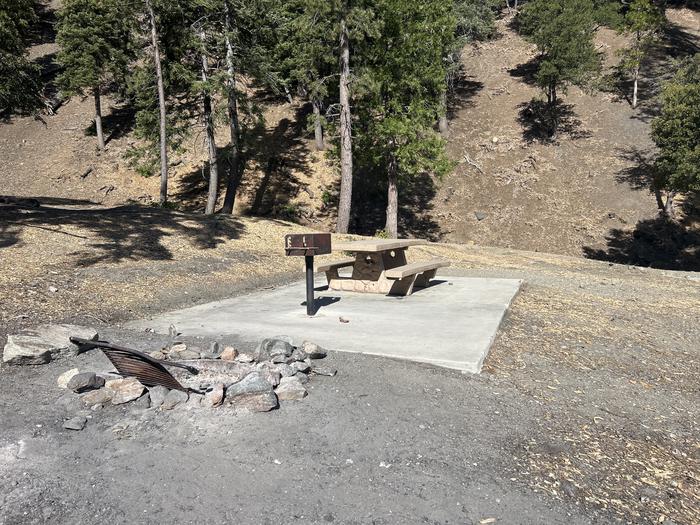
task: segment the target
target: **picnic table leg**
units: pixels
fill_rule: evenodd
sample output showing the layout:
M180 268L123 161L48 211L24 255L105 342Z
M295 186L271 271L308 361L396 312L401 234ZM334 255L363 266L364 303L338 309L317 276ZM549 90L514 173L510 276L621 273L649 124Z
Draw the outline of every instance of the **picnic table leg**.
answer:
M314 283L314 271L313 264L314 256L305 256L306 276L306 305L307 315L312 316L315 314Z
M438 269L427 271L417 275L416 280L414 286L416 288L425 288L429 286L430 280L434 278Z
M394 280L389 291L389 295L406 296L410 295L413 291L415 285L416 279L416 275L412 275L402 279Z

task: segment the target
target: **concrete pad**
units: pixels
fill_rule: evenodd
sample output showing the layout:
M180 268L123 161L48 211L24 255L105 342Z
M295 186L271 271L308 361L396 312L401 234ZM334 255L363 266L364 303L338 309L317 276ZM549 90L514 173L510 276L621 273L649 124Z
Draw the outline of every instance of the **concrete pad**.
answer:
M298 345L304 340L312 341L330 350L354 352L405 359L476 373L480 371L503 317L523 281L514 279L447 277L436 279L435 284L408 297L397 297L326 290L317 292L318 313L313 317L308 317L302 304L305 298L305 286L303 282L167 313L150 319L127 323L128 328L139 329L151 328L160 333L167 333L170 324L174 324L183 335L217 337L230 334L248 342L278 335L292 336ZM349 322L340 322L341 317Z

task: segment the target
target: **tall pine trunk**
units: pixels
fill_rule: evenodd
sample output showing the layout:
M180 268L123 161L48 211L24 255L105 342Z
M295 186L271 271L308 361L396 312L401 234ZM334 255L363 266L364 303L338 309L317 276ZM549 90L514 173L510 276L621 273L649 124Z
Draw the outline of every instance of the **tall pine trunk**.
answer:
M230 33L232 29L230 10L228 1L224 1L225 17L225 32L227 75L227 100L230 131L230 161L226 192L223 205L221 212L231 214L233 211L236 195L240 182L241 171L240 146L240 122L239 124L237 97L233 47L230 38Z
M203 96L203 116L206 140L208 150L209 166L209 182L207 203L205 210L205 214L210 215L214 213L218 195L218 169L217 150L214 132L215 132L212 111L212 106L211 97L207 87L208 77L208 59L205 53L202 53L202 57L201 76L204 87ZM204 46L205 35L201 32L200 37Z
M151 37L153 49L153 55L156 72L157 87L159 103L160 129L160 153L161 169L160 192L159 201L162 206L167 202L168 171L166 106L161 62L155 14L152 7L151 0L145 0L145 4L148 12L151 30Z
M320 151L325 150L322 121L320 111L320 102L315 99L312 102L314 118L314 129L315 141L316 149Z
M349 45L349 35L345 20L341 20L340 34L340 66L339 99L341 105L340 118L340 146L341 180L336 233L347 233L349 228L352 196L353 170L351 127L351 113L349 99L350 54Z
M95 106L95 123L98 146L98 149L101 151L105 149L105 143L102 124L101 98L99 86L96 86L93 90Z
M391 238L398 238L398 168L394 155L390 154L387 168L388 186L385 232Z

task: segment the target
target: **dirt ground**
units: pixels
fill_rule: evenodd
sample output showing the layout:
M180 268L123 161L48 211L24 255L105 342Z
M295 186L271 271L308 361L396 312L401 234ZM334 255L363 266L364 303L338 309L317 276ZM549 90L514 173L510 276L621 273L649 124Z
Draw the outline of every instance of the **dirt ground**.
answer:
M177 517L207 522L236 518L255 523L336 521L340 523L403 523L425 518L430 523L478 523L493 517L504 523L569 522L696 523L700 520L699 343L700 284L696 274L651 270L539 253L461 245L434 244L420 249L420 256L447 256L466 275L516 277L526 280L497 339L481 376L462 376L446 370L393 361L333 354L339 378L319 381L308 400L267 415L205 414L135 414L115 408L95 414L82 434L62 430L62 420L76 409L56 404L60 395L54 379L74 363L61 361L42 367L0 369L2 425L0 447L4 450L1 523L53 521L171 521ZM43 321L67 321L94 326L105 336L146 349L157 343L119 329L119 322L284 282L302 275L299 261L282 256L282 235L300 226L267 220L214 218L147 208L151 210L65 212L54 222L18 209L11 229L16 242L3 248L0 271L0 336ZM143 214L138 228L130 218L133 213ZM77 365L88 370L96 366L88 360ZM35 249L38 245L52 246L50 254Z

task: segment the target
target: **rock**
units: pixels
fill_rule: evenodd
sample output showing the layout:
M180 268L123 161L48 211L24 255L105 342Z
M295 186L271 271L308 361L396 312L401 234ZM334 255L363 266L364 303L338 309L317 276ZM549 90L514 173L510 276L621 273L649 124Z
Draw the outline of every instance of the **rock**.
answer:
M163 386L159 385L158 386L150 387L149 392L151 407L154 408L161 406L166 397L169 392L169 389Z
M228 387L226 391L226 400L238 408L242 408L258 412L268 411L278 406L277 396L274 392L271 384L264 379L260 372L253 372L240 381Z
M91 372L85 372L74 375L67 384L68 389L78 393L101 388L105 383L104 379Z
M475 217L478 221L480 221L484 220L487 216L488 215L484 212L478 211L474 213Z
M80 396L80 399L84 406L88 407L92 407L96 405L103 405L111 402L114 392L106 388L101 388L101 389L89 391Z
M291 366L287 364L277 364L276 366L275 364L275 369L280 373L281 377L290 377L294 375L297 371Z
M143 394L144 387L135 377L129 377L128 378L106 381L105 388L112 391L112 404L117 405L129 402L139 398Z
M185 343L179 342L180 343L175 343L170 347L169 352L170 353L177 353L186 351L188 347Z
M281 375L276 366L271 365L268 363L259 363L256 367L264 379L274 387L280 383Z
M311 371L316 375L329 376L331 377L336 375L337 374L337 370L335 368L318 366L314 366Z
M300 372L304 373L308 372L311 368L311 367L308 363L301 361L303 362L294 362L290 365L296 372Z
M220 346L218 342L212 342L207 350L200 352L200 358L205 359L219 359L222 352Z
M87 418L83 416L76 416L64 422L63 427L66 429L79 431L83 430L87 422Z
M221 360L230 361L234 361L238 355L238 351L234 347L228 346L224 348L219 357ZM252 362L252 355L251 360Z
M300 372L298 372L293 376L300 380L301 383L303 384L307 384L309 381L308 375L304 373Z
M68 383L73 376L79 373L79 368L74 368L65 372L58 377L57 383L60 388L67 388Z
M131 406L134 408L142 409L146 409L150 408L151 404L149 392L146 392L133 402Z
M55 293L58 292L58 288L52 285L48 287L48 291L51 293Z
M307 354L309 358L314 359L322 359L326 357L327 353L325 349L314 343L307 341L302 343L301 349Z
M269 360L274 356L278 356L282 355L285 357L289 357L295 348L289 343L287 338L284 335L276 338L264 339L257 347L253 355L254 359L258 362Z
M166 354L159 350L160 351L155 351L150 353L149 355L153 358L157 360L165 360L166 358Z
M183 403L187 402L189 397L187 393L179 390L170 390L160 406L161 410L171 410L177 406Z
M182 351L171 351L168 356L170 360L197 360L201 358L201 354L197 351L192 349L187 349Z
M308 354L303 350L299 348L295 348L290 357L292 359L295 361L304 361L308 358Z
M210 407L218 407L223 403L225 395L225 387L223 383L218 383L212 386L211 390L206 393L202 402L203 405Z
M275 389L278 399L284 401L301 400L308 394L307 390L299 379L295 377L286 377L281 379L279 386Z
M499 142L499 138L495 136L493 136L491 140L493 144L497 144Z
M240 353L233 359L237 362L244 363L250 363L254 361L255 360L253 355L248 353Z
M17 334L11 334L7 336L7 342L4 348L3 357L4 362L13 365L36 365L45 364L57 357L75 352L76 348L69 340L70 335L95 341L98 337L97 332L91 329L74 325L65 324L63 325L42 325L32 329L24 330Z

